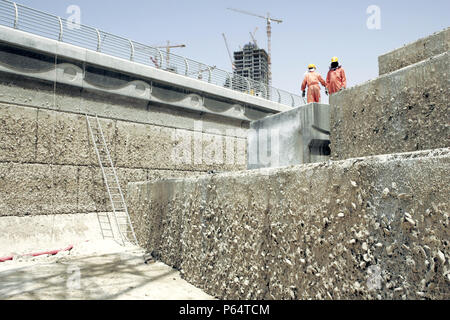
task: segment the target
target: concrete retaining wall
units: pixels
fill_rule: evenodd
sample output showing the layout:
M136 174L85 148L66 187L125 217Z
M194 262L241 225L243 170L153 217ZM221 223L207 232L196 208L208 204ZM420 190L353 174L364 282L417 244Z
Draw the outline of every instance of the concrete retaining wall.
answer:
M328 161L330 152L329 148L330 112L329 105L315 103L311 103L301 107L256 121L251 122L248 137L248 169L271 168L318 162Z
M265 169L192 178L129 184L128 201L140 243L163 262L181 269L185 279L213 295L226 299L386 299L417 298L446 299L450 298L449 247L449 190L450 149L442 149L431 152L419 152L307 165L280 169Z
M0 86L0 100L7 100L0 105L0 216L50 214L107 211L109 206L105 201L104 186L96 157L89 134L85 115L53 106L48 108L39 104L44 100L33 97L31 88L19 87L12 84ZM242 137L246 133L245 123L208 117L204 120L197 115L151 111L154 120L162 115L157 121L166 120L165 125L160 125L107 118L108 113L102 115L101 108L99 114L104 132L123 187L130 181L141 181L158 177L178 177L203 173L210 170L224 171L246 169L246 139ZM32 101L24 105L18 101L14 91L21 91L28 95ZM101 105L100 101L79 99L87 106L92 101L91 110L97 106ZM133 114L134 108L121 105L123 115ZM62 105L71 99L63 95L55 95ZM46 93L37 90L35 94L42 95ZM180 129L174 126L178 123L183 123ZM101 102L106 105L107 101Z
M379 74L381 75L389 73L432 57L450 51L450 28L447 29L411 43L379 57Z
M339 160L366 156L423 150L446 147L450 146L449 88L450 78L450 60L449 53L444 53L433 58L380 77L367 83L346 90L330 96L331 114L331 147L333 159Z

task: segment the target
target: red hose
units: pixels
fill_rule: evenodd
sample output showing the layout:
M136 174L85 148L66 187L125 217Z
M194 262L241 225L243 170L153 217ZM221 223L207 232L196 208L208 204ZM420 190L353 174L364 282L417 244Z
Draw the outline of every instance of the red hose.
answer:
M6 257L0 258L0 262L4 262L8 261L13 260L13 256L8 256L10 257Z
M26 254L23 256L31 256L35 257L43 255L55 255L59 253L60 252L68 251L72 250L74 246L72 245L70 245L70 246L64 249L49 251L36 253ZM14 256L7 256L9 257L0 258L0 262L4 262L13 260Z

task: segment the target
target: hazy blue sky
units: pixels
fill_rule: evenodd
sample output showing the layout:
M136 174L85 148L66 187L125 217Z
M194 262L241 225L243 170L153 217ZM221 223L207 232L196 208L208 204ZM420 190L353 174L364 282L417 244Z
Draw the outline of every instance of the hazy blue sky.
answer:
M325 78L331 57L338 56L347 73L350 87L374 78L378 75L378 56L417 39L441 30L450 25L450 0L411 1L413 0L343 0L297 1L269 0L226 1L200 0L182 1L178 0L150 1L139 0L117 1L89 0L17 0L22 4L63 17L68 17L66 10L69 5L78 5L81 9L81 23L144 43L151 45L164 45L168 39L173 43L184 43L188 47L173 52L192 59L227 70L232 70L221 33L226 33L232 50L236 50L251 39L249 33L258 27L256 36L260 46L266 48L267 42L265 20L225 10L228 6L265 15L269 11L273 17L285 20L282 24L273 24L273 86L299 94L301 81L309 63L316 63L318 70ZM369 16L366 11L369 5L378 5L381 10L381 30L369 30L365 24Z

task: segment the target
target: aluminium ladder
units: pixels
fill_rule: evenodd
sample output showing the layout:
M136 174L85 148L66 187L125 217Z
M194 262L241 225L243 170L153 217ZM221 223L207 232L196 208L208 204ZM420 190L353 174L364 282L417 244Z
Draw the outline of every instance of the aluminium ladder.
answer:
M111 221L109 213L104 214L106 215L97 214L103 238L110 237L117 241L116 236L117 233L123 246L128 242L138 245L138 243L131 221L116 171L108 149L106 141L97 115L93 116L89 116L86 114L87 123L95 151L97 156L111 204L112 208L112 214L115 225L116 232L115 233Z

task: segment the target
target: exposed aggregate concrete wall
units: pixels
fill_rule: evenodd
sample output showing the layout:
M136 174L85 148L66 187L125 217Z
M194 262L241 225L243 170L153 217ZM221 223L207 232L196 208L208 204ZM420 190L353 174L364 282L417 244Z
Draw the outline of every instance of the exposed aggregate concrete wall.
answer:
M364 84L345 90L330 97L331 111L331 139L332 159L339 160L367 156L450 147L450 115L449 111L450 103L449 93L450 75L450 58L449 53L444 53L433 58L383 76Z
M442 31L418 40L379 57L379 74L381 75L389 73L432 57L450 51L450 27Z
M287 168L258 170L181 179L128 184L128 202L140 244L163 262L180 269L185 279L212 295L227 299L450 299L449 194L450 148L299 166Z
M97 158L89 134L85 115L46 109L2 103L0 109L0 216L52 214L63 214L85 212L109 211L109 205ZM246 140L235 136L220 135L139 123L101 118L100 121L124 191L128 182L164 177L182 177L199 174L212 170L240 170L246 167ZM179 149L188 156L188 161L176 161L172 158L173 150L179 144L183 145ZM236 148L231 160L227 162L227 145ZM221 153L218 158L212 158L216 149ZM199 155L201 162L195 163ZM195 137L200 142L193 143ZM212 147L213 152L206 152Z
M48 214L63 214L93 212L105 212L110 211L110 205L100 169L96 167L61 165L33 164L7 163L0 163L0 216L24 216ZM201 172L153 170L117 168L118 176L122 187L125 193L128 182L151 180L166 177L184 177L192 175L201 174Z

